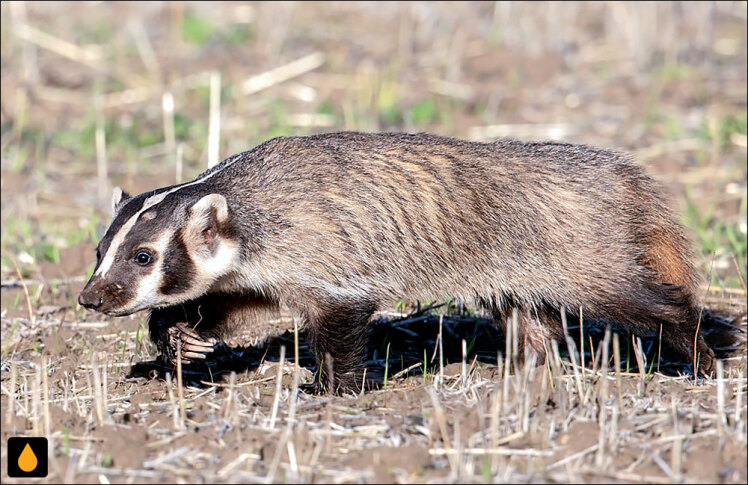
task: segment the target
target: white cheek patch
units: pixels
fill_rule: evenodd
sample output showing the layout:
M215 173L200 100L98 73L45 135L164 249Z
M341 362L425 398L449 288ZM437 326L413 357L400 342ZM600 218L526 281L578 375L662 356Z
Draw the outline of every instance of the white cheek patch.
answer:
M158 305L159 299L159 289L161 285L162 277L160 265L160 262L152 273L140 280L134 304L137 308L149 308Z
M237 260L238 252L238 244L235 242L221 237L219 241L219 247L214 256L209 258L206 262L207 269L206 274L212 279L214 279L228 273L234 269Z
M197 293L196 296L203 293L214 284L216 280L236 270L238 266L239 257L239 246L237 242L219 236L217 239L218 248L212 256L202 244L196 247L188 243L187 245L197 271L194 283L193 291Z
M201 183L211 178L225 169L231 166L242 158L240 153L232 157L226 161L225 165L192 182L178 186L168 191L163 192L148 198L144 202L142 208L127 221L120 229L112 240L100 265L95 274L101 277L105 276L113 264L116 253L130 231L137 221L141 214L162 201L170 194L187 187Z

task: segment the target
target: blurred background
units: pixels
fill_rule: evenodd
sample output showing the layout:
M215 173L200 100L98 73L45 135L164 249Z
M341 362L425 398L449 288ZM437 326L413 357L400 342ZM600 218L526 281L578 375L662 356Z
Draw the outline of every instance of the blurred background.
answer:
M1 27L2 105L2 278L81 278L93 269L93 247L109 221L111 189L117 184L135 193L193 178L210 164L276 136L346 130L428 132L476 140L504 137L584 143L630 151L671 191L673 202L693 235L704 271L711 273L712 291L744 291L746 263L746 2L482 2L436 3L406 2L257 2L3 2Z

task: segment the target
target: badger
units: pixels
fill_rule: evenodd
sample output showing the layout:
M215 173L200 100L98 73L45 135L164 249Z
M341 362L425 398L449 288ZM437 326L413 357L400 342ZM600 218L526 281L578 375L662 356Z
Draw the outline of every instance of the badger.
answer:
M550 340L562 338L561 312L582 310L584 318L613 325L641 336L661 332L664 341L705 374L711 373L714 355L699 332L698 274L693 263L689 241L668 207L661 187L628 155L604 149L556 142L527 142L505 139L488 143L472 142L426 134L340 132L308 136L275 138L229 158L189 182L153 190L134 197L115 189L112 222L97 247L95 271L78 298L84 308L118 316L150 309L149 332L165 361L204 359L216 340L284 305L305 321L318 369L318 386L324 390L331 382L337 392L361 389L368 326L374 312L401 299L441 299L454 297L477 302L502 327L516 314L519 355L527 347L543 363Z

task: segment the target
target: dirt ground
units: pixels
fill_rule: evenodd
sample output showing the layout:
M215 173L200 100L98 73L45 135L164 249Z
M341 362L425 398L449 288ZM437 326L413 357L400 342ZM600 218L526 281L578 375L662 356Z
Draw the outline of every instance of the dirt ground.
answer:
M7 477L7 437L46 436L50 444L49 476L37 482L297 482L301 483L688 482L745 483L748 479L746 317L746 2L643 3L257 3L3 3L1 14L2 243L0 449L3 482L24 482ZM643 339L569 321L569 335L542 367L515 363L504 336L467 302L406 302L376 316L365 365L372 388L355 396L315 395L308 387L314 368L302 328L295 340L293 316L286 313L219 346L207 362L175 369L161 366L147 335L144 314L112 319L79 308L76 297L93 267L95 245L109 221L109 197L115 184L135 193L195 177L213 156L225 157L277 135L315 133L342 129L425 131L477 140L504 137L560 140L626 149L666 186L691 235L704 276L702 329L720 362L716 378L693 379L690 362L680 361L657 336Z

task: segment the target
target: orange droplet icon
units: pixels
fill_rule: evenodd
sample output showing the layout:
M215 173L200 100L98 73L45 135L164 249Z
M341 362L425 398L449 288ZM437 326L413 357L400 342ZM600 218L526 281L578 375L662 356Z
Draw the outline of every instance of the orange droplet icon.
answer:
M37 467L38 461L36 456L28 443L27 442L18 459L18 465L21 470L27 473L33 471Z

